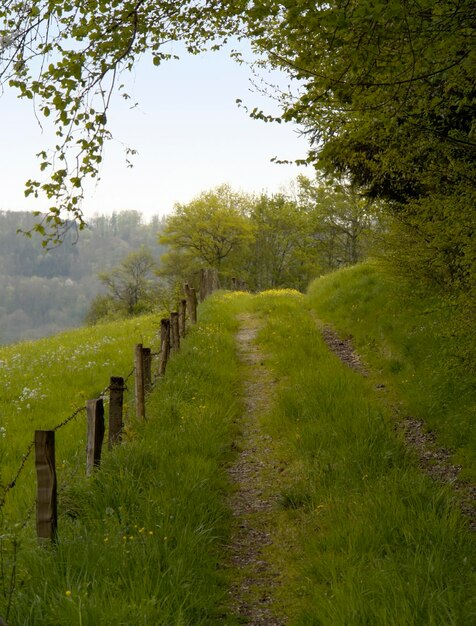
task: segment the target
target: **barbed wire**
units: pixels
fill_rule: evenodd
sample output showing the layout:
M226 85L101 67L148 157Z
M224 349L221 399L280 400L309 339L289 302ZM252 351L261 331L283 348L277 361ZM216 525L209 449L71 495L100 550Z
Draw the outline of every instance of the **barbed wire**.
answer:
M5 504L8 493L16 486L17 481L24 469L34 447L36 441L32 440L29 444L24 454L23 454L21 462L12 480L3 487L3 491L0 497L0 511ZM66 426L82 412L87 410L85 405L74 410L73 413L61 422L54 426L51 430L55 432ZM136 368L134 366L124 379L124 390L128 390L126 384L135 372ZM107 385L99 395L102 398L106 397L107 392L111 390L111 385ZM160 356L160 352L156 353L151 353L152 357Z
M57 425L51 429L54 432L62 428L72 421L77 415L83 411L87 411L85 406L77 408L68 418L67 418Z
M124 381L124 386L127 382L135 372L135 367L134 367L125 378Z
M13 479L4 487L2 495L0 499L0 510L2 509L5 503L7 494L15 487L16 483L25 466L27 461L31 454L31 453L35 443L33 439L28 446L26 451L23 456L19 467Z

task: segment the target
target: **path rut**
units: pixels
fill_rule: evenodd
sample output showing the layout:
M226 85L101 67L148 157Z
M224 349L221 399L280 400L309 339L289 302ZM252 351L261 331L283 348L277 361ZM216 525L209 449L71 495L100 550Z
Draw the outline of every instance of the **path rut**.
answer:
M245 409L240 426L240 434L234 444L238 452L235 461L228 471L235 488L230 498L229 504L234 516L233 532L230 549L232 567L238 572L237 579L231 590L231 604L235 615L251 626L284 626L285 622L273 613L273 592L280 583L279 576L266 559L264 548L273 542L271 516L277 500L270 477L276 466L272 453L272 439L261 429L259 417L270 408L273 392L273 378L264 365L263 356L255 342L259 327L258 319L250 314L240 316L241 326L236 338L239 356L244 365L245 375L243 383Z

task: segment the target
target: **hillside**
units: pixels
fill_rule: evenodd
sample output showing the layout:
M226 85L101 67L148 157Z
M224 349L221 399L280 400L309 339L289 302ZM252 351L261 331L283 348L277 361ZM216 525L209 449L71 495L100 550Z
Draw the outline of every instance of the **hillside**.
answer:
M54 334L64 329L81 326L92 300L101 290L98 273L112 269L131 252L145 246L149 248L157 260L165 248L158 244L157 236L162 223L157 216L146 225L137 211L121 211L109 216L99 215L89 220L88 228L79 235L73 227L62 245L47 252L40 247L38 237L29 238L17 233L18 230L28 231L37 219L29 212L0 211L0 316L0 345L22 340L35 339Z
M256 295L220 291L200 306L198 325L188 329L187 336L148 398L145 421L137 421L131 413L132 398L128 393L124 444L105 452L100 469L88 480L83 475L84 424L76 419L57 432L62 441L57 545L48 550L36 548L31 514L33 468L28 460L14 488L7 493L1 521L2 565L0 612L9 624L94 625L127 623L174 624L362 625L403 624L454 626L472 623L476 609L474 598L476 551L467 511L452 484L445 484L423 471L418 453L409 446L396 423L409 412L437 433L437 445L451 446L466 478L475 474L472 420L461 421L474 407L469 368L452 357L455 340L469 352L469 342L445 332L452 324L432 300L410 291L404 296L376 268L366 265L335 273L313 283L307 296L291 290L273 290ZM54 425L107 384L108 374L128 373L133 343L139 339L158 351L158 319L151 316L65 334L33 344L0 349L4 387L10 391L0 407L8 422L0 442L3 486L11 479L34 427ZM354 370L327 346L321 330L326 323L352 339L359 356L349 351ZM65 382L54 412L50 409L55 379L70 361L82 375ZM25 398L25 387L35 371L38 378ZM423 310L425 323L414 321Z

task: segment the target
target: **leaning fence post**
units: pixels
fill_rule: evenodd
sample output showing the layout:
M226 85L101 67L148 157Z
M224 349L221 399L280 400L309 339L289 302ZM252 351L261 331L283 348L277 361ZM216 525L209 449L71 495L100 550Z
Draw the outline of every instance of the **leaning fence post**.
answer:
M55 432L51 430L47 431L43 430L35 430L35 461L37 480L36 521L38 539L42 541L46 540L55 541L57 530L57 483L55 463Z
M178 312L173 311L170 315L171 337L171 348L173 352L177 352L180 348L179 325L179 316Z
M139 419L145 419L145 400L144 369L143 348L142 344L137 344L135 347L135 394L136 416Z
M170 351L170 320L166 318L161 320L161 346L159 366L159 376L164 376Z
M88 400L86 404L88 429L87 440L87 449L86 472L89 477L94 468L100 465L102 446L104 438L105 429L104 418L104 407L102 398Z
M116 443L120 442L122 437L123 419L123 407L124 379L121 377L111 377L109 389L110 394L109 405L109 429L108 444L110 449Z
M145 392L149 392L152 386L152 357L150 348L142 348L143 357L144 379L144 388Z
M180 338L185 337L186 329L186 319L187 303L187 299L181 299L179 307L179 334Z

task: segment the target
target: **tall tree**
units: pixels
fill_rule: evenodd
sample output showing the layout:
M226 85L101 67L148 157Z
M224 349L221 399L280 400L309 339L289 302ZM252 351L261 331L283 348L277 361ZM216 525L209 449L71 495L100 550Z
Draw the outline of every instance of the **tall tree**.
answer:
M364 196L351 184L343 180L319 177L313 181L303 176L299 176L297 182L297 197L310 222L309 229L312 234L316 254L319 259L322 270L326 271L357 263L368 255L377 234L383 231L383 223L381 213L381 204Z
M287 194L280 193L270 196L263 194L254 201L249 213L250 220L254 227L255 237L252 245L247 266L248 275L247 280L251 287L259 290L277 287L291 287L304 290L312 276L319 272L316 263L317 257L311 234L311 222L308 214L297 201Z
M333 2L322 0L253 0L185 0L181 2L146 0L95 0L84 2L77 0L39 0L33 3L4 1L0 7L0 81L17 89L22 97L34 99L41 115L54 117L59 140L52 153L40 152L40 168L51 172L46 182L28 181L26 193L36 195L43 192L54 203L44 221L35 227L47 238L54 238L72 222L61 220L62 207L83 225L81 202L84 176L97 176L103 145L108 140L107 109L119 70L132 68L139 55L149 50L156 65L167 59L162 43L181 39L193 53L203 49L211 40L245 32L270 65L281 68L300 81L297 96L282 94L283 112L278 118L303 124L312 143L308 159L329 173L347 176L369 196L384 199L420 259L431 263L442 284L476 293L475 212L475 124L476 14L472 0L337 0ZM267 114L255 110L254 116L272 120Z
M177 253L183 259L188 259L189 268L207 267L224 271L232 258L242 251L253 240L253 228L244 213L251 201L246 195L234 192L228 185L222 185L213 190L202 193L188 204L177 204L173 214L168 218L162 234L159 239L160 243L169 245L174 257L165 258L165 263L170 266L170 258L174 259L173 266L177 263Z
M347 176L370 197L383 199L412 243L414 266L420 257L424 266L430 261L436 274L448 285L474 289L476 280L474 233L475 225L475 149L476 59L475 36L476 14L471 0L415 0L379 2L374 0L325 2L321 1L279 2L260 0L250 4L247 10L248 28L257 46L265 52L270 63L286 70L301 82L297 97L283 95L284 119L297 121L306 127L311 144L309 160L331 174ZM255 112L256 117L266 117L263 112Z

